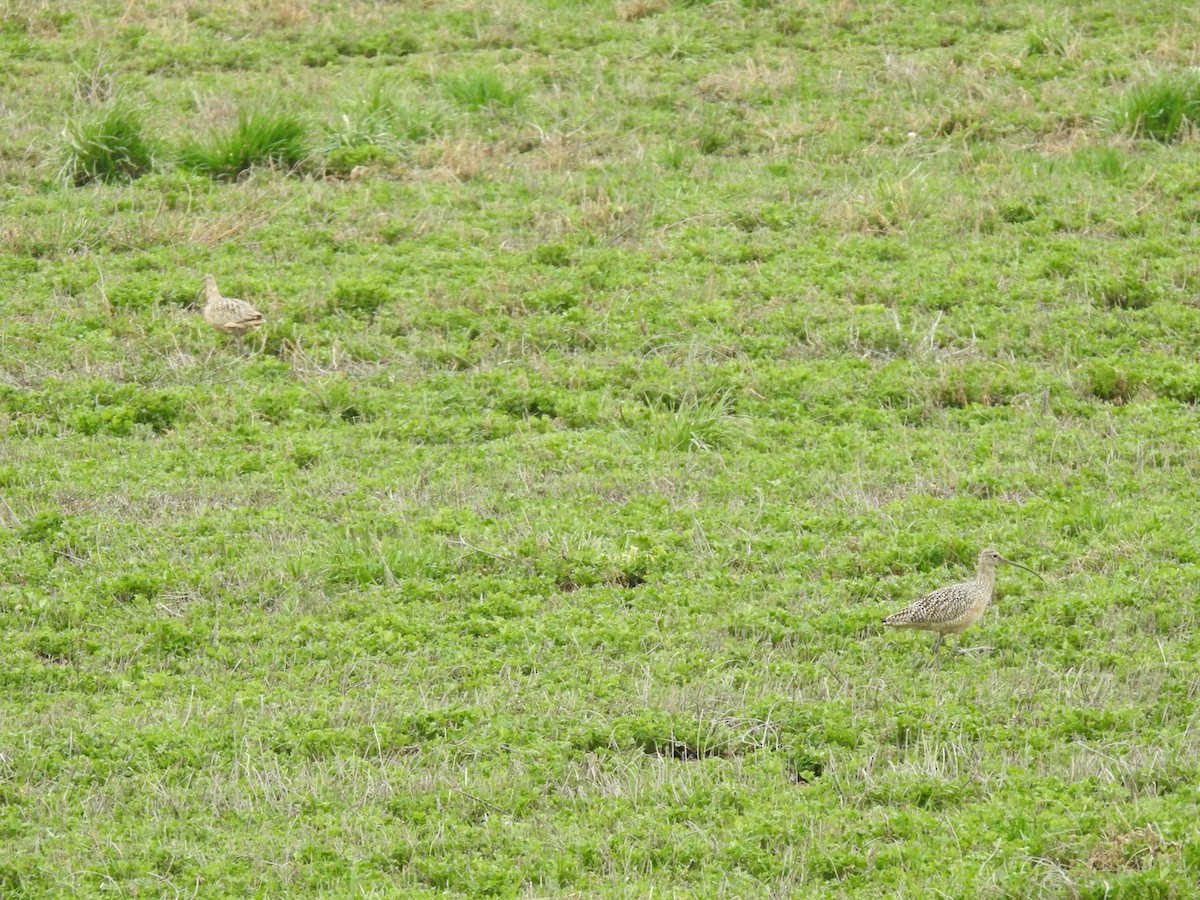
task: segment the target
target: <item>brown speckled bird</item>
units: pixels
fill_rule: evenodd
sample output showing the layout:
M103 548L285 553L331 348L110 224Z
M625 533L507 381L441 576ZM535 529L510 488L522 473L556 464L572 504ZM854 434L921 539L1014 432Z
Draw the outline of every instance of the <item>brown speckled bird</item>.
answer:
M905 608L883 619L884 624L901 628L913 628L937 632L933 648L935 659L946 634L959 634L980 619L994 595L996 565L1001 564L1012 565L1030 572L1041 579L1040 575L1028 568L1005 558L994 549L985 549L980 553L975 580L942 588L931 593ZM970 648L955 647L959 653L990 649L986 647Z
M205 274L203 281L203 292L205 296L205 304L202 312L204 320L221 332L240 338L248 332L255 330L264 324L264 316L245 300L222 297L212 274Z

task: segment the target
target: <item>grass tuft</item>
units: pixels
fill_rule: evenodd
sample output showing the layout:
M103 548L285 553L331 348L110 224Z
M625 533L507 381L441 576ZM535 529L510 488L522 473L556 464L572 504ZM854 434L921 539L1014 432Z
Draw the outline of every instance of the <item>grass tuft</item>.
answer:
M1098 400L1119 405L1130 402L1136 394L1139 386L1138 379L1127 371L1118 368L1107 362L1098 360L1088 364L1083 373L1083 381L1086 394Z
M1150 306L1158 299L1154 285L1143 276L1134 273L1102 280L1098 287L1098 295L1105 306L1123 309L1144 309Z
M59 171L61 181L80 186L94 182L111 183L136 179L152 170L156 154L154 142L147 136L143 112L131 106L116 102L96 112L86 113L68 123Z
M713 398L701 398L689 397L675 404L657 403L655 413L648 426L647 443L653 449L663 451L706 452L734 444L740 431L745 428L746 423L732 412L732 398L726 394Z
M442 117L436 112L409 105L386 83L377 83L351 105L350 109L342 115L337 123L327 128L320 150L325 159L326 173L345 176L360 166L384 167L398 163L411 145L422 142L440 133L443 127Z
M1180 140L1200 119L1200 75L1190 73L1185 75L1170 74L1139 85L1125 95L1118 108L1117 118L1120 129L1137 138L1146 138L1165 143Z
M439 134L444 126L441 117L437 112L411 106L386 84L378 83L372 87L352 105L349 111L343 114L338 125L328 130L330 139L337 147L355 147L367 145L388 146L405 142L420 142Z
M254 167L277 167L294 170L310 155L309 127L296 115L273 106L254 110L242 110L234 127L226 131L214 131L204 140L192 140L179 150L179 163L186 168L219 179L234 180Z
M509 84L494 70L481 70L464 73L447 79L443 85L448 96L459 105L470 111L476 111L491 107L504 108L513 108L520 102L522 92Z
M941 198L938 191L923 174L914 170L904 175L880 175L868 189L857 192L835 206L833 218L848 227L876 234L901 233L917 222L931 217L938 209Z
M1027 33L1025 52L1026 56L1054 56L1068 58L1075 56L1079 42L1079 33L1060 20L1051 19L1038 25Z
M674 171L682 171L686 166L689 159L689 149L684 145L670 140L660 148L657 155L657 161L659 165L666 169Z
M1081 170L1091 172L1110 180L1117 181L1136 171L1138 163L1134 158L1119 149L1108 147L1085 147L1075 153L1075 161Z

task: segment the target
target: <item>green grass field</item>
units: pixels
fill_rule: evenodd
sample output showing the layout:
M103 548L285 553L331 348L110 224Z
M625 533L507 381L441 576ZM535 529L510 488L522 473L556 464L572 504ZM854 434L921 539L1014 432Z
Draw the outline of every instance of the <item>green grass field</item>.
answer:
M0 895L546 897L1194 897L1200 877L1200 535L1200 300L1200 14L1185 3L818 0L520 0L372 3L9 0L0 12ZM997 604L966 638L994 652L930 661L931 634L888 631L879 619L936 587L966 577L987 545L1044 575L1001 569ZM203 273L265 312L268 327L243 346L207 328L195 302Z

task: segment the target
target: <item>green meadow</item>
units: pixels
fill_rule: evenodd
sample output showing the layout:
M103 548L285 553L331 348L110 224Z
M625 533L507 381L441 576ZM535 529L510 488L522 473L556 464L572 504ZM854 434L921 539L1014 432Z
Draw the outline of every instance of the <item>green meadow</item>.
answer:
M0 15L0 896L1188 898L1200 885L1200 425L1200 12L1169 1L525 0L303 3L298 0L6 0ZM886 629L879 620L936 587L967 578L988 545L1045 577L1002 567L995 605L965 639L992 652L931 658L932 634ZM204 273L263 312L268 325L241 343L206 326L197 296Z

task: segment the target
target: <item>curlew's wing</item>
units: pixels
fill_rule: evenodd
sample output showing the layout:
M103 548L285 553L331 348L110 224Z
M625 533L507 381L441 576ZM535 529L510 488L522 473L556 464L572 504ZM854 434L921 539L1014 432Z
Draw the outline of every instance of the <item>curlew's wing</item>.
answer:
M264 316L247 302L242 300L231 298L223 298L214 312L224 326L247 330L251 330L264 324Z
M969 589L972 583L963 583L949 586L936 590L910 605L884 618L882 623L895 627L915 627L920 628L953 620L961 613L963 604L969 601Z
M252 315L245 316L237 320L234 324L238 327L249 330L256 329L264 324L265 320L263 316L257 312Z

